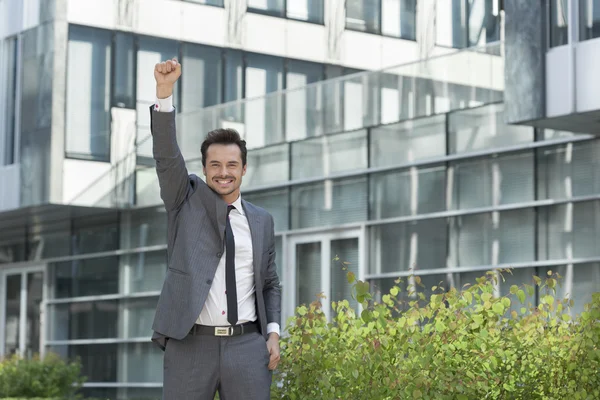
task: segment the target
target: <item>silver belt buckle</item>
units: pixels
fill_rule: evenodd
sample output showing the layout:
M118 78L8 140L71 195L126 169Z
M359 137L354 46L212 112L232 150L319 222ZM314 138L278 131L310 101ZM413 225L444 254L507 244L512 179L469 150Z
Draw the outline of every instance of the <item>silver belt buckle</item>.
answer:
M233 327L215 327L215 336L232 336L233 334Z

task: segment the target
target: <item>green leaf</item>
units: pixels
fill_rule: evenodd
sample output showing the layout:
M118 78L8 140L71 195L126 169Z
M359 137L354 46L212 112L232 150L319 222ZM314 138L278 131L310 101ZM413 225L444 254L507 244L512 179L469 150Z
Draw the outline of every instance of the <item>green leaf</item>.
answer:
M512 285L510 288L510 293L512 294L516 294L519 289L517 285Z
M498 302L496 302L493 306L493 311L498 315L502 315L504 312L505 308L503 304Z
M436 330L438 333L442 333L446 331L447 328L445 324L439 320L437 320L435 326Z
M484 303L485 302L489 301L492 297L492 294L490 293L484 293L481 295L481 299Z
M517 295L518 298L521 303L524 304L526 299L526 296L524 291L522 290L518 290Z
M543 297L544 303L551 305L554 303L554 297L550 295L547 295Z
M302 316L306 315L307 311L307 310L306 306L300 306L299 308L298 306L297 313Z
M352 371L352 376L356 379L358 378L359 374L358 369L357 371L356 369Z
M463 295L468 304L471 304L473 299L471 292L464 292Z
M421 399L422 397L422 392L419 390L417 389L413 391L413 398L416 399Z
M397 296L399 292L399 288L396 286L395 286L390 289L390 294L395 297Z
M354 283L355 279L355 274L352 272L348 272L347 275L347 279L350 284Z

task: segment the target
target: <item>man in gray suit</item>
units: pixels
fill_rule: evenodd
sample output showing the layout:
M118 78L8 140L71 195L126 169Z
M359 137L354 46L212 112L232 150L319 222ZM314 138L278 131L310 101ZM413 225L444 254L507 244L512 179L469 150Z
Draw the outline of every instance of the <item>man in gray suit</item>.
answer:
M164 350L164 375L163 400L212 400L218 390L221 400L252 399L269 399L272 373L279 361L279 325L281 309L281 291L276 269L273 218L268 212L242 199L240 193L242 178L246 171L246 144L234 130L218 129L210 132L201 147L203 167L206 183L197 176L188 172L176 140L175 113L172 101L173 87L181 74L181 65L174 59L156 65L154 73L157 85L157 103L150 108L153 149L161 196L167 212L168 224L168 268L154 319L152 340Z

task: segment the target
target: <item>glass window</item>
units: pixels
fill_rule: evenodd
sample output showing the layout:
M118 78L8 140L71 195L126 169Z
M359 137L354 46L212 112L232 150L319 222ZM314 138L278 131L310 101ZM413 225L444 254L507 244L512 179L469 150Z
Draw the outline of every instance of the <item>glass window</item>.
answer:
M135 49L134 36L131 34L116 32L114 42L114 53L113 68L115 68L115 72L113 75L113 100L112 104L117 107L135 109Z
M370 178L370 218L375 220L403 216L431 213L444 211L446 207L446 169L444 165L432 167L420 168L415 167L405 170L372 174Z
M324 20L324 0L287 0L287 6L286 13L288 18L293 19L312 22L322 24Z
M380 13L381 9L381 0L346 0L346 28L356 30L373 33L380 33L380 21L381 17Z
M449 148L450 154L458 154L504 147L532 142L534 137L534 131L531 127L504 124L503 104L494 104L473 109L454 112L449 115L448 128L448 132Z
M118 256L105 257L61 262L53 264L51 269L52 275L51 283L54 291L52 298L66 298L88 296L111 294L119 293L119 260Z
M412 40L416 40L416 0L381 0L382 12L381 11L382 21L382 34Z
M5 284L6 290L4 297L5 310L4 343L0 343L0 346L4 344L4 354L11 355L17 353L20 348L21 297L22 287L21 289L22 279L21 274L15 274L6 276Z
M289 177L289 144L285 144L269 146L265 148L250 150L247 155L247 169L246 174L243 178L243 184L244 188L284 182L288 181Z
M222 102L221 92L222 84L222 59L221 50L204 46L193 44L183 44L183 51L182 62L186 66L182 70L182 96L180 108L182 112L188 112L211 106Z
M276 94L269 96L264 95L283 89L283 59L264 55L250 54L247 58L247 65L245 71L245 96L248 100L245 104L245 127L246 133L245 137L249 148L256 148L284 141L282 111L283 104L282 96Z
M136 248L167 244L167 216L164 207L154 207L150 208L139 208L127 211L122 217L120 236L121 248Z
M452 163L449 170L452 194L450 209L464 209L497 206L507 204L534 201L534 159L533 152L526 153L514 154L497 157L463 161Z
M256 192L252 192L247 194L242 194L243 198L249 202L265 209L273 216L275 228L276 231L284 231L289 229L289 190L285 187L284 189L268 190Z
M127 293L135 293L155 291L160 291L163 285L167 269L167 253L165 249L159 251L145 252L121 256L121 270L122 282L129 286L124 288L122 292Z
M137 57L137 75L136 98L137 120L137 143L150 136L150 114L149 109L150 105L154 104L156 96L156 86L152 74L155 64L175 57L179 57L179 43L175 41L153 37L140 37L139 41ZM152 158L152 140L146 140L137 148L138 156L148 157ZM178 110L178 87L181 82L180 79L174 89L173 97L174 101L174 105Z
M579 24L580 28L579 39L581 41L600 37L600 0L579 0L579 7L580 19Z
M447 219L437 218L375 226L371 227L369 239L370 247L370 274L378 274L405 271L412 269L437 269L446 267L447 247Z
M538 155L538 187L539 199L560 199L591 195L600 194L600 140L577 143L569 143L556 147L540 149Z
M292 229L322 226L331 226L366 220L367 200L366 176L348 179L330 180L293 187L291 194Z
M446 138L445 115L425 118L408 121L397 124L372 128L371 133L370 159L371 167L385 167L410 163L426 159L442 157L446 155Z
M468 9L469 13L468 20L469 46L482 46L486 44L500 40L500 20L499 5L500 1L480 0L468 0Z
M107 399L128 400L132 399L139 400L154 400L162 398L162 388L127 387L121 387L117 388L109 387L85 387L80 390L80 392L84 398L97 399ZM185 0L188 1L197 1L195 0Z
M158 297L145 298L65 303L50 305L51 323L50 340L55 341L86 339L131 338L146 337L151 330Z
M285 0L248 0L247 6L249 11L255 12L259 12L273 15L278 16L283 16L285 12Z
M9 165L15 162L16 109L17 81L16 83L17 75L18 38L10 38L5 41L4 54L3 58L5 61L5 69L7 73L5 91L4 93L0 93L3 97L3 104L5 104L5 113L0 115L4 115L4 126L0 126L0 138L4 137L4 143L0 142L0 149L3 149L3 154L0 154L0 165ZM1 134L3 129L4 135Z
M549 25L550 31L550 47L554 47L568 44L568 22L569 18L568 11L568 0L550 0L550 21ZM585 29L583 24L581 30ZM578 0L571 0L576 1Z
M82 364L81 374L87 377L86 383L96 382L157 383L162 382L163 374L163 351L155 344L149 341L140 343L91 344L81 345L52 345L48 350L59 355L64 359L80 359Z
M324 67L320 64L312 63L301 61L290 60L287 62L286 81L286 89L298 89L294 90L288 90L285 97L286 111L285 119L286 123L286 139L290 141L302 139L323 134L323 114L324 110L322 97L323 95L322 87L318 85L305 86L318 81L321 81L324 77Z
M65 150L68 157L77 157L104 160L108 160L110 153L110 84L111 66L110 68L112 34L108 31L76 26L70 26L69 31L68 58L67 67L67 81L66 141Z
M571 315L578 315L585 310L585 304L592 302L592 295L597 292L600 285L600 263L585 263L583 264L575 264L559 266L554 266L541 269L538 276L546 278L548 270L554 273L559 273L562 279L556 289L556 298L562 298L568 297L574 301L574 305L571 309Z
M539 224L539 260L545 260L596 257L600 255L600 217L600 201L589 201L585 202L569 203L548 207L540 209Z
M468 13L467 0L441 0L436 2L435 12L436 40L436 45L458 48L462 48L467 46L467 21Z
M367 169L367 138L365 130L358 131L321 137L292 143L292 179L298 179L314 177L324 177L344 172L363 169Z
M449 262L451 267L464 266L481 266L505 264L533 261L535 257L534 249L535 233L535 214L533 209L521 209L508 211L459 216L450 219L450 241Z
M72 247L72 251L75 255L79 254L94 253L115 250L119 250L119 229L118 212L107 214L103 214L96 217L89 217L73 220Z
M185 1L197 3L222 7L224 6L224 1L222 0L183 0Z

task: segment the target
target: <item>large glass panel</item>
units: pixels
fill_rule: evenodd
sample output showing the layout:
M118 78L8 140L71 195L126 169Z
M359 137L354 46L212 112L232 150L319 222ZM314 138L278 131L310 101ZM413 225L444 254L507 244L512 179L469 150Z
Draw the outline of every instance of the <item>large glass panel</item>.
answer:
M41 314L42 310L41 305L43 298L43 293L44 273L41 271L37 272L30 272L26 274L27 286L26 321L26 331L25 356L29 358L40 352L41 324Z
M5 310L5 332L4 355L11 355L17 353L20 347L20 321L21 299L21 274L6 275L6 293L4 298Z
M151 74L154 69L155 64L179 56L179 43L175 41L153 37L140 37L139 40L137 58L137 85L136 98L137 120L137 142L139 146L136 151L139 156L152 157L152 140L145 140L150 134L150 113L149 109L150 105L154 104L156 97L156 86ZM178 85L176 84L173 95L174 105L178 110Z
M424 269L437 269L446 267L447 247L447 220L439 218L374 226L370 228L370 261L369 274L375 274Z
M182 112L188 112L211 106L222 102L222 59L221 50L204 46L193 44L183 44L183 58L182 63L186 64L182 71L182 96L180 108ZM202 132L201 137L207 132Z
M291 141L313 136L317 136L323 134L323 114L324 110L322 97L323 95L322 87L318 85L305 86L323 79L324 75L323 65L307 62L290 60L287 64L286 81L286 88L295 90L288 90L285 95L286 117L285 115L286 127L285 133L287 141Z
M504 123L503 104L495 104L468 110L458 111L450 114L448 123L449 147L450 154L457 154L518 145L519 144L533 142L534 134L533 128L515 125L508 125Z
M502 212L495 212L461 216L450 219L450 241L449 262L451 267L499 265L520 262L534 261L535 255L535 214L533 209L521 209Z
M119 221L117 212L113 212L94 217L87 217L73 220L72 247L73 255L100 252L115 250L119 249Z
M61 262L53 264L51 268L52 272L52 285L54 292L52 298L64 298L110 294L115 294L119 292L119 261L118 256L105 257Z
M112 104L117 107L135 109L135 76L136 72L135 67L135 48L134 37L132 34L117 32L114 39L114 53L113 68L115 68L115 72L113 76L113 99Z
M153 207L151 208L138 208L127 211L127 215L123 216L120 233L121 248L135 248L167 244L167 216L164 207ZM157 173L152 169L155 174Z
M247 0L248 11L255 12L260 12L274 15L279 16L283 16L285 7L285 0Z
M110 152L110 87L111 65L111 33L107 31L77 26L70 26L69 31L68 60L67 67L67 83L66 141L65 150L68 157L79 157L104 160L108 160Z
M144 298L87 302L62 303L49 305L51 319L50 340L55 341L87 339L116 338L135 338L148 336L151 329L158 298L152 297Z
M580 29L579 36L579 41L587 40L600 37L600 0L579 0L579 11L580 15L579 24Z
M321 279L321 242L313 242L315 243L296 244L296 263L295 267L296 273L296 305L308 305L317 299L317 295L322 292Z
M584 311L585 304L591 303L593 293L598 293L600 286L600 263L586 263L584 264L573 264L549 267L540 269L540 277L546 277L548 271L559 274L563 278L559 282L556 295L559 299L567 297L574 301L574 305L571 309L571 315L575 316Z
M600 140L577 143L570 143L550 148L539 149L538 180L538 187L539 199L560 199L599 194L600 190Z
M333 175L337 173L363 169L367 169L367 136L365 130L321 137L297 142L291 144L292 150L292 179L298 179L314 177L321 177Z
M382 0L382 13L381 11L382 27L382 34L412 40L416 40L416 0Z
M360 74L358 75L349 77L339 82L342 84L343 96L342 102L343 106L343 126L345 131L355 130L371 126L378 125L380 121L380 107L379 102L380 98L379 91L379 75L375 74Z
M288 18L317 23L322 24L324 20L324 0L287 0L287 6L286 10Z
M534 201L534 153L530 151L525 153L513 154L490 158L483 158L452 163L449 170L452 194L450 209L464 209L497 206L507 204Z
M107 388L103 387L84 387L81 392L84 398L97 399L131 400L133 399L138 400L157 400L162 398L162 388L127 387L114 388L112 387ZM188 1L199 1L197 0L185 0Z
M167 254L166 250L158 250L160 251L145 252L121 256L121 270L123 278L121 282L122 287L121 292L126 293L132 293L158 291L162 288L167 268Z
M583 202L563 204L540 209L539 224L539 260L545 260L596 257L600 255L600 217L600 201Z
M0 129L0 137L4 137L4 143L0 142L0 149L3 149L3 154L0 154L0 165L7 165L15 162L15 150L16 106L17 70L18 38L12 38L5 41L3 60L1 68L7 72L5 92L0 94L5 105L4 115L4 120Z
M359 257L359 242L357 238L332 240L330 249L332 258L330 278L331 289L330 300L333 302L344 300L348 300L351 308L357 309L358 304L356 300L352 298L352 286L348 282L347 276L348 272L352 272L357 277L359 273L358 269Z
M63 345L51 346L48 350L59 355L64 359L73 359L80 358L82 365L82 375L87 377L86 383L91 382L156 383L162 382L163 370L163 351L149 341L141 343L102 344L80 345Z
M550 33L550 47L554 47L568 44L568 23L569 19L568 10L568 4L569 0L550 0L550 21L549 25ZM578 0L570 0L574 2Z
M203 4L216 6L223 7L224 5L224 0L183 0L186 1Z
M468 9L469 13L468 20L469 46L481 46L500 40L500 18L499 1L495 0L468 0Z
M241 193L244 199L268 211L273 217L276 231L284 231L289 229L289 214L290 210L289 205L289 191L286 187L282 189L268 190L256 192L252 192L247 194Z
M380 14L381 0L346 0L346 28L356 30L374 33L380 33Z
M366 177L359 177L349 179L331 180L292 187L291 199L292 229L304 228L318 226L331 226L366 220L367 198Z
M372 174L370 178L370 219L380 219L411 215L423 214L444 211L446 207L446 167L440 166L420 168L414 167L404 170Z
M436 116L436 117L426 118L408 121L397 124L378 127L371 130L370 162L372 167L384 167L405 164L426 159L446 156L445 116Z
M245 139L248 143L248 148L258 148L269 144L282 142L284 138L282 112L283 103L281 96L274 95L262 97L266 94L279 90L283 88L283 62L282 58L252 54L247 56L247 64L245 72L245 96L248 100L245 104Z
M280 145L274 145L259 149L250 150L247 155L247 170L246 174L243 178L243 187L250 187L279 183L287 181L289 177L289 144L282 144Z
M437 45L457 48L462 48L467 46L467 25L468 9L467 0L442 0L436 2L435 12L436 42Z

